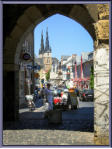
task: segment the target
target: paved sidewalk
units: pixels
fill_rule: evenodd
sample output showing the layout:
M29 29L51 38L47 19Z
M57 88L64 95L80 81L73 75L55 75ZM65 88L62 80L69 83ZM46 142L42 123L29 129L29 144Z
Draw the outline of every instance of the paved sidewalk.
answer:
M67 145L71 145L75 146L77 145L81 146L88 145L94 145L94 139L93 120L92 118L93 114L93 108L80 108L76 110L70 111L63 111L62 114L62 124L49 124L48 119L44 118L45 106L41 106L37 108L32 112L28 112L30 111L27 109L21 109L20 112L20 121L16 122L9 122L5 124L4 123L3 140L3 145L37 145L35 146L42 145Z
M82 126L82 121L78 120L70 119L69 120L63 119L62 124L57 124L59 125L53 124L49 124L47 119L43 119L42 117L42 113L38 114L38 120L35 114L35 120L34 117L31 119L21 119L21 121L13 123L9 122L6 127L3 132L3 144L6 145L94 145L93 138L94 140L94 133L93 133L89 122L88 121L84 121Z
M87 145L94 145L93 140L93 133L87 132L74 131L60 130L47 130L37 129L39 130L34 129L34 130L27 129L25 130L5 130L3 134L3 144L6 145L82 145L80 146Z

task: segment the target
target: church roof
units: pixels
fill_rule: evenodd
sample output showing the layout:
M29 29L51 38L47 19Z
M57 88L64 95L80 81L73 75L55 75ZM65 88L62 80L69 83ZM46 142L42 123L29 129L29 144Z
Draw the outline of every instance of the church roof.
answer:
M45 48L44 45L43 33L43 29L41 35L41 46L39 50L39 54L43 54L48 52L52 53L50 52L52 51L50 46L49 43L48 31L48 27L46 33L46 37Z

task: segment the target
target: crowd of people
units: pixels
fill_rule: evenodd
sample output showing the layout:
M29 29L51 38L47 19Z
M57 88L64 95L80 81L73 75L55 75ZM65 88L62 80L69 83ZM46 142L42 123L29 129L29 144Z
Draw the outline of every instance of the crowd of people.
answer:
M43 105L48 104L48 110L53 110L54 95L54 93L51 89L51 84L49 83L47 83L46 87L44 84L43 87L39 90L37 86L35 89L35 94L38 94L36 96L36 100L40 100L39 99L44 103L42 103ZM62 95L64 95L62 97L67 100L67 98L69 102L71 98L69 99L67 95L69 95L69 92L66 96L66 99L64 96L66 91L65 90L69 91L68 90L67 88L65 89L64 90ZM75 87L75 91L74 89L75 93L76 94L74 95L79 96L79 92ZM60 94L61 96L61 93Z

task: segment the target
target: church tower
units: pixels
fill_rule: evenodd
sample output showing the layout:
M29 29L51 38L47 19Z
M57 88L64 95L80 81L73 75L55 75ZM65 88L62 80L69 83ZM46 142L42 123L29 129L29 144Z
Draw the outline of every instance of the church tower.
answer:
M42 29L41 38L41 46L39 50L39 58L42 58L44 53L44 44L43 35L43 31Z
M45 52L51 52L49 48L49 43L48 32L48 28L47 26L46 37L46 41L45 48Z
M43 58L44 63L45 67L45 71L49 71L51 69L52 63L52 58L51 47L49 45L49 41L48 32L48 28L47 26L46 37L45 48Z

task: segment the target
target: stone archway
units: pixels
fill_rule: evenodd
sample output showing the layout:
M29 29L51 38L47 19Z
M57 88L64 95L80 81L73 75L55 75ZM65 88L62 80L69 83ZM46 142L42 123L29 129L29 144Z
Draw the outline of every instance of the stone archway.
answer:
M75 20L81 24L88 31L92 37L94 41L94 47L95 49L94 54L95 84L95 89L94 87L95 93L95 106L94 115L95 123L94 121L95 135L95 143L98 144L108 144L109 142L109 5L107 4L87 4L79 5L81 4L70 5L72 4L65 6L67 5L59 4L61 5L55 4L56 5L50 4L46 4L48 5L33 5L27 6L29 5L19 6L16 5L12 8L16 11L15 9L19 7L21 10L21 14L19 14L12 24L12 28L7 31L5 35L4 41L4 80L6 79L5 78L10 79L9 84L13 81L12 85L14 86L15 83L15 88L13 87L13 89L9 92L5 91L7 92L5 93L10 95L10 100L13 99L14 105L10 106L13 108L13 113L8 117L11 119L17 119L18 115L18 102L19 98L18 91L18 86L17 86L19 78L18 77L18 72L19 68L17 62L15 65L15 55L17 51L16 50L17 46L22 38L24 36L28 34L28 32L32 31L36 25L48 17L56 13L59 13L69 17ZM7 100L5 96L5 102L3 103L7 103ZM16 96L12 91L15 90ZM14 76L16 77L14 80ZM6 88L3 89L6 90Z

